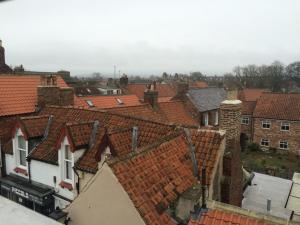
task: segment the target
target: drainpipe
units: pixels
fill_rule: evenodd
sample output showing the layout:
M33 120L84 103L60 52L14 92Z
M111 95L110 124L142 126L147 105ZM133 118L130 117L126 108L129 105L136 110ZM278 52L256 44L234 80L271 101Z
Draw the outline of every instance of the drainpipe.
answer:
M32 180L31 179L31 159L29 158L27 158L28 166L28 174L29 182L31 185Z
M75 168L74 166L73 169L73 170L76 175L77 175L78 179L77 183L75 184L76 186L77 193L79 196L80 190L80 178L78 173L76 169Z

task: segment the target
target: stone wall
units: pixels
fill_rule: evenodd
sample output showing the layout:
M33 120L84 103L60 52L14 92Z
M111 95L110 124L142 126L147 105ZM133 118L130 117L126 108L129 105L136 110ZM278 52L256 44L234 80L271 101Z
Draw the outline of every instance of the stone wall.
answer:
M258 118L254 118L254 129L253 142L254 142L260 145L261 141L262 138L269 139L270 141L270 147L279 149L279 144L280 140L283 140L288 141L288 151L291 151L297 153L295 154L300 154L300 121L289 121L277 120L273 120L267 119L271 121L271 125L270 129L263 129L262 126L262 121L265 119ZM290 130L288 131L281 131L281 122L289 122L290 124Z

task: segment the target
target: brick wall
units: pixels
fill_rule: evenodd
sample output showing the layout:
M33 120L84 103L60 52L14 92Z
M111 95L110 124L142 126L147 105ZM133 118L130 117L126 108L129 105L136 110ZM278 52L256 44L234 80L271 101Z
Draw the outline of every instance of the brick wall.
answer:
M59 105L60 95L60 88L57 86L39 86L37 89L38 100L38 104L39 106L52 105Z
M60 105L63 106L67 106L74 105L74 89L70 87L65 87L67 88L60 88Z
M271 121L271 125L270 129L263 129L262 126L262 121L265 119L258 118L254 118L254 129L253 142L260 144L262 138L265 138L270 140L270 147L276 148L279 149L279 141L282 140L288 141L288 151L291 151L297 153L295 154L300 154L300 121L289 121L277 120L273 120L267 119ZM281 126L281 122L289 122L290 124L290 130L288 131L282 131L280 130Z
M224 181L222 185L222 201L233 205L240 206L242 198L242 180L243 176L242 169L242 164L240 156L240 137L241 127L240 123L241 115L241 102L237 100L231 101L225 101L221 103L219 119L220 123L220 129L226 131L226 144L224 157L223 162L223 169Z

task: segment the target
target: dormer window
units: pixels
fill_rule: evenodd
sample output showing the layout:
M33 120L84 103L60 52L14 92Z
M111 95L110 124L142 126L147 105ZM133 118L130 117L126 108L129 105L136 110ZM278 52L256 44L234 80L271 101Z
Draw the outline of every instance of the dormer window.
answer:
M19 135L17 138L17 148L18 160L18 164L21 166L27 167L25 166L27 166L26 159L27 154L26 141L23 136Z
M72 155L70 150L70 146L69 145L65 145L64 154L64 179L67 180L72 180L72 173L73 175L72 166Z

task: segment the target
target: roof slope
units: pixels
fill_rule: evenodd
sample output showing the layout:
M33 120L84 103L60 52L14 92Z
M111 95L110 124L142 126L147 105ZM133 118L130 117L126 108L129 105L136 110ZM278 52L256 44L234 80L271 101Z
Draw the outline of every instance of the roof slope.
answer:
M0 75L0 116L5 116L21 114L29 113L34 112L37 102L37 88L40 84L40 75L27 75L23 76L17 75ZM64 80L59 76L57 76L57 85L60 87L68 87ZM76 97L75 99L75 104L79 102Z
M201 112L217 109L219 108L222 101L226 100L227 96L227 92L222 88L202 88L200 89L190 89L187 94L188 97L198 110Z
M108 111L124 115L128 115L142 118L149 119L160 122L165 122L173 124L179 124L192 125L197 126L198 122L186 108L183 101L171 101L167 102L159 102L157 108L153 109L150 104L145 104L138 106L107 109Z
M242 114L247 115L252 115L254 111L256 105L256 101L243 101L242 104Z
M292 120L290 121L296 120L294 121L300 120L300 93L263 93L263 95L258 99L253 115L255 117L272 119L285 120Z
M128 93L136 95L139 99L143 99L144 97L144 92L147 88L146 87L147 84L128 84L125 89L125 92ZM171 85L167 84L156 84L156 89L158 92L158 97L174 97L176 93L176 92L172 87Z
M118 96L90 96L78 97L82 100L83 100L86 105L86 107L89 107L88 103L85 101L90 101L93 103L94 107L100 108L101 109L118 107L131 106L141 105L143 103L141 103L136 95L120 95Z
M146 224L161 224L165 225L170 224L175 224L170 217L165 211L171 203L175 201L177 197L198 181L193 176L191 167L188 163L188 147L184 137L181 135L172 139L143 152L143 153L111 165L112 168L115 174L143 218Z
M242 101L257 101L259 97L264 93L262 92L266 92L268 90L264 89L243 89L238 92L238 99Z
M210 210L207 212L202 214L200 218L197 220L191 220L188 225L266 225L268 224L264 222L257 219L252 219L254 218L244 216L234 213L225 212L220 210Z

